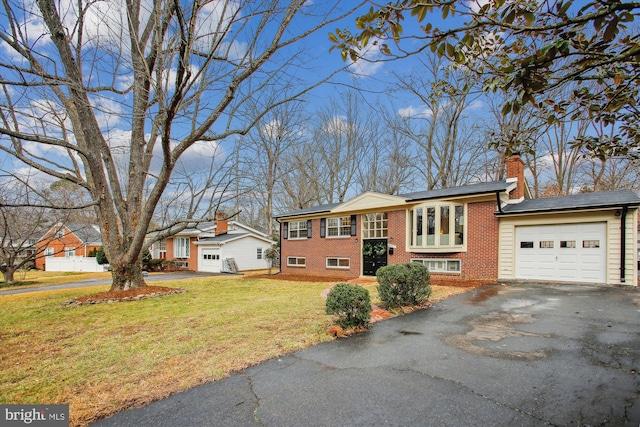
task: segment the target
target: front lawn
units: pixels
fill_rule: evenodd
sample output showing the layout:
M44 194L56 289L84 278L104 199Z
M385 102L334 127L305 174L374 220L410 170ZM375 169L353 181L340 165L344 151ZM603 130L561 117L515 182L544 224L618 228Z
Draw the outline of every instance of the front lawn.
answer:
M163 282L163 286L186 288L186 293L132 302L110 303L68 308L62 304L71 298L106 290L108 286L0 297L0 403L69 403L71 407L70 425L83 425L132 406L139 406L193 386L225 377L231 373L261 362L332 339L325 331L332 321L324 312L325 304L320 292L335 282L298 282L230 276ZM435 287L433 299L468 290ZM371 284L372 302L376 299L375 284Z

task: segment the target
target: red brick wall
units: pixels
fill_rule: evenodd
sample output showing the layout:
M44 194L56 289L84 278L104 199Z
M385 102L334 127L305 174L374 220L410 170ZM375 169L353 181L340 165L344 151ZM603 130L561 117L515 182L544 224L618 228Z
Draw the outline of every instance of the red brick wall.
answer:
M466 220L466 235L467 251L452 253L405 253L403 258L399 262L407 262L413 258L448 258L461 260L461 273L433 273L431 275L463 280L486 279L496 280L498 276L498 247L499 241L498 237L499 223L494 214L496 207L496 201L488 201L486 202L472 203L468 204L468 216Z
M509 199L519 199L523 197L525 193L524 176L524 164L519 154L513 154L506 162L506 174L507 178L517 178L517 185L516 189L509 194Z
M356 236L342 237L320 237L320 219L312 219L312 237L308 239L281 239L281 272L287 274L298 274L302 275L352 278L360 276L361 266L360 252L361 248L361 216L357 214ZM350 258L350 269L334 268L326 268L326 260L329 257ZM306 257L306 267L287 267L287 260L289 256ZM283 224L281 224L281 236L283 236Z
M460 253L416 253L406 252L406 209L388 212L388 245L395 245L394 254L388 256L388 264L408 262L413 258L452 258L461 260L461 274L440 274L448 277L462 279L498 279L498 219L494 216L496 201L487 201L468 204L468 215L466 219L467 251ZM357 236L346 238L320 238L320 219L312 219L312 238L299 240L281 239L282 273L287 274L353 278L359 276L361 271L361 215L357 215ZM351 258L349 270L326 268L326 257L338 257ZM287 267L288 256L306 257L306 267ZM284 229L281 223L281 236Z

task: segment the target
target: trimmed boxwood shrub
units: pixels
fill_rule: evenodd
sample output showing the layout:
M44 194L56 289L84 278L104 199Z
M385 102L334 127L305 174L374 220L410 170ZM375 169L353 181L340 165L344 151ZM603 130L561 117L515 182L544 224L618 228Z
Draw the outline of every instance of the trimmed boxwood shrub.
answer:
M343 328L349 328L368 325L370 321L370 314L372 310L369 292L368 290L358 285L352 285L344 283L339 283L333 287L327 296L326 303L326 313L338 316L336 323Z
M431 294L430 278L430 274L426 266L421 263L408 263L388 265L377 270L377 278L378 284L377 288L380 298L387 307L391 308L410 305L419 305L425 302Z

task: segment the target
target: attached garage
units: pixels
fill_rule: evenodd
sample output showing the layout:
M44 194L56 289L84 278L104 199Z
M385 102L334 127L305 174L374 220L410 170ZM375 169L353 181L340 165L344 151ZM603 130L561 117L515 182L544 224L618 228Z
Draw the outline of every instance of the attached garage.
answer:
M606 283L606 222L595 222L593 223L517 226L515 230L516 241L515 250L515 278L551 281Z
M199 271L208 272L221 272L221 267L222 267L220 255L220 248L206 248L202 247L200 251Z
M496 214L500 218L499 237L498 273L501 280L521 280L553 282L600 283L637 285L637 266L638 254L636 250L639 197L634 192L627 190L606 192L589 193L542 199L529 199L502 204Z

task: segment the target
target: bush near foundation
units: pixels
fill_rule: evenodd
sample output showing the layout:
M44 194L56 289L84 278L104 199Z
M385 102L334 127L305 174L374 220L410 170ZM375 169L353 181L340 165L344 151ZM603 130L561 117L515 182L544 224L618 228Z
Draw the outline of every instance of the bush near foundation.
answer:
M370 314L372 310L369 292L368 290L358 285L352 285L344 283L339 283L333 287L327 296L326 305L326 313L338 316L336 323L345 329L354 327L367 326L370 322Z
M408 263L389 265L378 269L377 276L379 297L388 308L393 308L401 306L420 305L427 301L431 294L430 277L429 269L421 263Z

